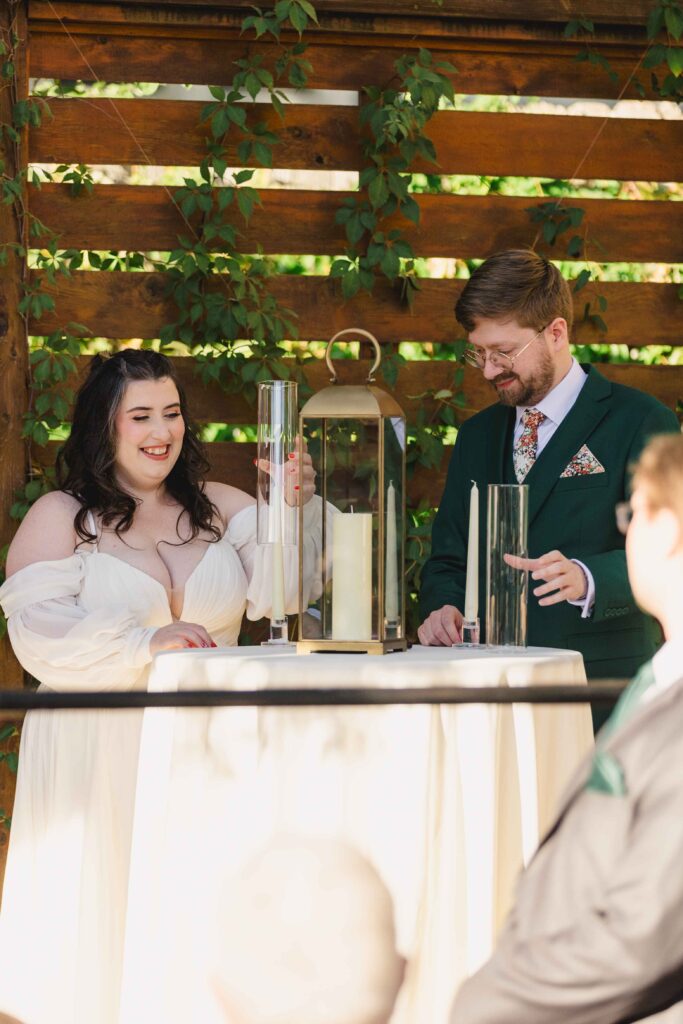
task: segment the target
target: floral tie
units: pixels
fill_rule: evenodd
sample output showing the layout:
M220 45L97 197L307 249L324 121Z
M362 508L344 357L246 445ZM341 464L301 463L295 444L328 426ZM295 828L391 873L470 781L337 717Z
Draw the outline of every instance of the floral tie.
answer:
M513 461L516 476L519 484L525 479L536 459L538 446L538 427L546 418L545 414L534 408L524 410L523 419L523 430L513 449Z

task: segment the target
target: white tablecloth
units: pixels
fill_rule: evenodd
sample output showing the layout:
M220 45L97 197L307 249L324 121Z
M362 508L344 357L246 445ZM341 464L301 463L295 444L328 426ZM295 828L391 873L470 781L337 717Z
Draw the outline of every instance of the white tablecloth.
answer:
M218 1024L221 1019L207 976L214 955L217 895L228 876L278 829L338 836L358 846L376 866L394 897L399 946L411 963L392 1024L444 1024L455 987L486 958L511 901L515 876L533 851L570 773L593 742L589 706L475 706L182 710L146 711L142 735L130 882L121 1024L184 1023ZM499 651L413 647L409 652L381 657L327 654L301 656L260 648L170 652L156 657L149 690L184 688L266 688L270 686L385 686L586 683L579 653L535 648Z

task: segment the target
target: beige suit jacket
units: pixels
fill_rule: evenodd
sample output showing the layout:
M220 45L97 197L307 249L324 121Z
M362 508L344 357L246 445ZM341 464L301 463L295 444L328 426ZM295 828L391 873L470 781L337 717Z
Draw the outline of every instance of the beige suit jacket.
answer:
M683 679L642 705L603 745L601 750L617 759L623 771L626 793L621 796L586 788L593 757L581 764L561 803L557 817L519 881L516 902L490 961L458 991L449 1024L618 1024L643 1019L660 1024L683 1024L683 938Z

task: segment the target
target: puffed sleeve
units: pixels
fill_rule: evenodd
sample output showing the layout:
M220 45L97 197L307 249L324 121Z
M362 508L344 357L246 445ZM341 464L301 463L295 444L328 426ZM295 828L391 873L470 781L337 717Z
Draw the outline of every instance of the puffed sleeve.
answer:
M270 616L272 596L272 560L274 556L273 545L257 545L256 504L245 508L230 520L227 532L228 539L238 553L248 579L247 604L247 617L252 620ZM303 560L304 605L320 596L322 584L321 562L322 556L322 526L323 502L319 495L313 495L304 507L303 520L304 545ZM283 553L286 613L291 614L298 612L298 546L286 544L282 549ZM328 506L328 517L336 511L332 506Z
M76 554L65 559L39 562L26 566L8 579L0 589L0 604L8 621L8 631L14 652L22 666L37 679L52 689L121 690L131 689L151 659L149 647L154 628L140 627L130 608L114 605L88 612L77 602L84 576L83 556Z

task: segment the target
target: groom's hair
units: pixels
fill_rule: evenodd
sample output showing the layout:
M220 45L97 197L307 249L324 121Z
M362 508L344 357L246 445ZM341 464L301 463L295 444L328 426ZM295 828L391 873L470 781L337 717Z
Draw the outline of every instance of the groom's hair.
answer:
M643 487L648 505L653 512L664 508L673 510L683 528L683 434L664 434L655 437L647 444L634 468L632 483L633 487Z
M521 326L539 331L558 317L564 318L570 335L573 319L573 303L569 285L555 266L536 252L526 249L511 249L494 254L482 263L472 274L455 306L456 318L469 334L474 330L477 322L484 319L504 322L514 319Z

